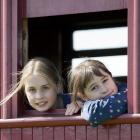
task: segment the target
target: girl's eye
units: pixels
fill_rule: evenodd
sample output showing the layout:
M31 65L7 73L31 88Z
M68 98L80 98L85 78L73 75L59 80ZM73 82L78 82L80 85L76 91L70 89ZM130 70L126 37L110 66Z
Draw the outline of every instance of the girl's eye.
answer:
M28 92L34 93L36 90L34 88L30 88L29 87Z
M93 86L91 89L91 91L95 90L99 87L97 86Z
M48 86L44 86L43 85L42 90L48 90L50 88Z
M104 79L102 82L104 83L108 81L108 79Z

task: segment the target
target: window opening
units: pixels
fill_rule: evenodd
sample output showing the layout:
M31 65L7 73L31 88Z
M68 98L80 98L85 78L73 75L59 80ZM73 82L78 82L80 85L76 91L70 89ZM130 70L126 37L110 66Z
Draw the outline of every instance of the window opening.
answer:
M113 77L126 77L127 75L127 69L128 65L127 58L128 60L126 53L123 54L121 50L126 49L127 49L128 45L128 27L126 26L122 26L124 27L117 27L93 29L81 30L77 30L73 32L73 50L76 52L91 50L94 52L93 57L81 58L73 58L72 61L72 68L74 67L86 59L95 59L100 61L104 63L112 73ZM115 50L120 49L120 51L118 54L112 53ZM102 51L103 52L105 49L108 55L104 56L104 53L99 53ZM98 56L94 57L94 53L95 54L98 53Z
M47 58L53 62L63 75L64 81L65 83L64 88L64 92L67 93L67 80L66 76L69 69L81 57L85 57L101 59L101 57L104 61L106 57L106 62L110 64L109 59L112 59L112 56L116 56L113 58L115 62L118 57L124 59L126 65L127 61L127 46L126 42L127 38L125 38L125 43L114 46L114 48L108 47L109 45L104 46L99 49L98 44L95 49L93 46L86 47L85 49L77 49L73 48L75 40L72 36L77 32L94 30L102 32L103 30L118 29L122 29L127 30L127 10L120 10L118 11L112 11L82 14L69 15L48 17L32 18L28 18L28 37L29 35L28 44L28 59L39 56ZM26 100L25 98L23 111L22 115L33 116L37 114L43 114L37 112L31 108L26 104ZM124 77L126 81L127 69L125 64L124 74L125 72ZM80 46L84 45L83 41L79 41L82 45L77 44ZM51 115L55 112L50 112ZM120 61L117 62L117 66ZM57 110L57 113L59 114ZM90 44L92 43L87 43Z
M126 27L120 27L106 28L94 29L82 30L78 30L73 32L73 48L75 51L86 50L94 50L105 49L126 48L128 45L128 27L124 26Z

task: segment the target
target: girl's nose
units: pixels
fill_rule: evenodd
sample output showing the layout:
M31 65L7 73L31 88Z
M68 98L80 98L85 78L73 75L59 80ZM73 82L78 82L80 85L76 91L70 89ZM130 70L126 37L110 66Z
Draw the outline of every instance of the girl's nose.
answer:
M36 99L42 99L43 97L43 95L39 92L37 92L35 96Z

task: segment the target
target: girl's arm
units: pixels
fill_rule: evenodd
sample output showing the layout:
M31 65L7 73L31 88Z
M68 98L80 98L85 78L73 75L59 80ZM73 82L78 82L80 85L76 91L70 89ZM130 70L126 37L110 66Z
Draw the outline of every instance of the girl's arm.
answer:
M107 120L118 117L119 116L122 114L127 113L127 94L125 90L124 92L120 92L114 95L103 98L105 99L95 100L90 100L84 103L83 109L81 111L81 115L85 120L89 121L92 126L96 126L102 123Z

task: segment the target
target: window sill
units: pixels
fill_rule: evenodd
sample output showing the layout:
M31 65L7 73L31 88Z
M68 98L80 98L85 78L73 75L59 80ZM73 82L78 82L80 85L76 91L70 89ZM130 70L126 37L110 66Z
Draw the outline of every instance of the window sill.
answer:
M51 109L48 111L44 112L40 112L36 110L24 110L24 111L21 117L27 117L34 116L32 117L45 116L46 117L51 116L55 117L56 116L64 116L66 109Z
M48 127L55 126L67 126L84 125L89 125L89 123L84 120L79 116L59 116L54 117L30 117L26 118L8 119L0 119L0 128L16 128L39 127L43 127L50 126ZM140 123L140 114L124 114L126 115L122 115L122 116L115 119L113 119L104 123L106 125L124 124L136 124Z

